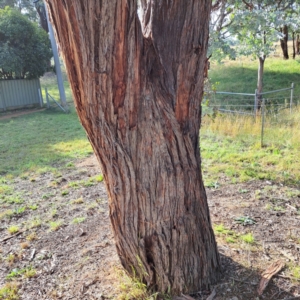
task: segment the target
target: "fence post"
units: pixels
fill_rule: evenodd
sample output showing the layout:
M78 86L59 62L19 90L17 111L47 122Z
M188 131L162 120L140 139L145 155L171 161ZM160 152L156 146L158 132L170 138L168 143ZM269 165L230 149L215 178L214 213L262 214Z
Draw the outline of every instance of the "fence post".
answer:
M294 85L294 83L291 84L291 89L290 104L290 113L292 113L293 99Z
M46 100L48 110L50 107L49 98L47 88L45 88Z
M54 58L58 87L60 96L60 100L63 107L65 108L66 112L69 112L68 104L67 104L64 86L63 81L62 72L61 70L59 57L58 55L57 44L55 39L53 30L52 25L49 20L48 10L46 5L45 4L46 15L49 32L50 41L52 46L53 58Z
M263 140L264 136L264 132L265 116L265 99L263 98L261 110L262 110L261 113L261 147L262 149L264 145Z
M43 98L42 97L41 90L39 87L38 92L40 102L40 106L42 109L43 105Z
M255 119L257 115L257 99L258 101L257 96L257 88L255 91L254 107L254 115Z

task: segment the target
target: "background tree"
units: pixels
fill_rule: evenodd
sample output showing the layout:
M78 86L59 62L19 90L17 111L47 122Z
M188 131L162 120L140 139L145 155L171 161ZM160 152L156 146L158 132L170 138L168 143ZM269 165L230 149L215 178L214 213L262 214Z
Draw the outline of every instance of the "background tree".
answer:
M217 280L220 267L218 253L210 219L206 196L200 168L199 133L204 76L208 39L209 19L211 0L168 1L156 0L109 0L55 1L47 0L48 6L65 61L78 115L88 135L96 155L101 164L110 200L110 215L119 257L126 270L141 278L149 287L162 292L170 290L173 294L195 292L207 287Z
M288 48L288 26L285 24L280 30L282 34L282 38L280 39L280 43L284 59L289 59Z
M31 21L37 21L37 14L34 6L32 1L30 0L0 0L0 8L4 8L7 6L14 8L18 10L24 15L28 17Z
M235 59L236 55L236 52L233 46L234 42L229 27L232 22L231 16L234 11L234 0L217 0L213 2L211 15L210 30L210 34L208 56L215 60L220 61L228 56L231 59Z
M18 11L7 6L5 9L0 9L0 79L7 79L30 78L36 78L42 76L47 69L48 65L48 62L52 55L49 38L46 33L33 22L29 21L27 17L23 15Z
M299 49L300 43L299 39L300 23L300 17L299 19L300 13L300 1L296 1L295 0L291 8L287 12L287 23L292 34L293 55L293 59L295 59L296 55L299 55L300 50Z
M46 14L45 5L43 1L41 0L35 0L33 1L37 12L39 16L40 24L41 27L48 33L49 31L47 19Z
M284 17L281 11L277 10L277 6L270 5L270 1L266 0L263 1L259 0L251 1L243 1L242 3L238 2L235 5L235 11L232 15L232 24L230 27L231 32L236 36L239 41L237 49L240 55L252 56L258 59L259 64L258 68L257 91L260 99L260 94L263 90L263 84L264 64L266 59L275 49L275 42L280 38L284 38L279 29L285 25Z
M291 30L293 43L293 58L295 57L294 40L295 25L299 23L298 18L299 20L299 13L297 8L298 4L298 0L279 0L272 4L276 7L276 9L282 13L282 18L284 21L284 25L280 28L281 34L282 32L282 37L280 40L281 50L282 48L283 59L289 59L288 48L289 35L289 31Z

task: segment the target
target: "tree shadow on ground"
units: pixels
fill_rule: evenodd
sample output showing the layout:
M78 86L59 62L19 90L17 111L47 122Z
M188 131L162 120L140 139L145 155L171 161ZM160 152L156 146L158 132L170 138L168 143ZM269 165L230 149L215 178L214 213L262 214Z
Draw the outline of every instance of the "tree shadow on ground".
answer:
M207 299L214 300L293 300L300 299L300 296L296 296L298 289L297 285L294 285L285 278L276 275L272 278L261 296L259 296L257 291L261 277L261 273L251 268L248 268L236 262L229 256L220 253L220 255L222 266L222 275L219 283L212 287L211 291L203 291L191 295L192 298L186 295L182 295L181 297L174 297L173 300L184 300L188 299L207 300Z
M242 300L251 299L287 299L295 297L293 292L296 292L296 287L288 280L277 275L272 278L263 293L261 297L259 297L257 291L261 278L261 272L258 271L251 268L247 268L234 261L231 257L221 254L221 258L223 271L223 276L221 282L215 287L217 295L216 294L215 300L228 299L244 299Z

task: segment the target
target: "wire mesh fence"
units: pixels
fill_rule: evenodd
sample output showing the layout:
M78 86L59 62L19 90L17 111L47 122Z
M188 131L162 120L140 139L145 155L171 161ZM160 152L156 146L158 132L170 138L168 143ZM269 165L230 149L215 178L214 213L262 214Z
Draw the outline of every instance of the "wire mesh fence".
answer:
M259 136L262 148L267 143L275 143L278 139L279 132L289 135L295 134L295 128L298 135L298 126L294 126L300 123L300 113L298 103L300 104L300 97L294 95L294 84L289 88L285 88L272 91L268 91L260 94L256 91L252 93L213 92L204 99L204 105L208 106L204 112L216 115L223 116L223 126L235 126L234 131L246 130L249 134ZM231 123L224 123L225 115L227 119L231 119Z
M282 109L289 107L291 112L294 105L295 106L299 99L294 98L294 84L293 82L290 88L286 88L269 91L261 93L258 93L256 89L254 93L240 93L217 91L210 94L210 107L224 113L233 113L247 115L251 115L255 116L257 114L261 107L263 99L265 99L265 106L269 107L268 111L272 111L277 112Z

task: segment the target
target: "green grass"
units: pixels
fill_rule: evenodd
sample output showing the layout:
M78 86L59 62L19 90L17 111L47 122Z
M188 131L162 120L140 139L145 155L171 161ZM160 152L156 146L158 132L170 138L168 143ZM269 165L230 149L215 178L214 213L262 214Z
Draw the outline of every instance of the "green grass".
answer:
M32 210L37 210L38 209L38 205L36 204L30 204L32 205L28 205L28 208Z
M0 121L0 176L10 174L14 176L22 176L26 180L26 172L34 172L39 173L56 170L58 166L63 167L76 159L86 157L92 153L92 149L80 124L73 108L70 114L65 114L57 112L45 111L7 120ZM5 185L1 185L0 190L4 190L5 193L9 193L9 188Z
M78 224L84 222L86 219L86 217L76 217L78 218L74 218L72 221L72 224Z
M62 220L59 220L55 221L49 222L49 226L51 231L56 231L62 227L64 223L63 222Z
M254 244L255 242L255 240L252 233L246 233L248 234L241 235L239 238L243 241L248 244Z
M12 235L18 232L19 232L20 229L19 228L17 225L10 225L12 226L8 227L8 229L7 229L10 234Z
M147 286L140 280L134 276L130 277L123 271L119 271L118 273L117 271L119 285L118 288L120 292L118 295L117 300L153 300L157 299L158 295L158 293L152 294L147 290ZM172 298L170 296L166 294L167 295L160 295L160 299L168 300Z
M212 186L212 183L220 182L222 177L228 178L232 183L241 182L245 182L251 180L270 180L299 186L300 178L300 170L298 167L300 163L300 158L299 154L300 146L300 133L298 126L300 119L300 110L298 109L291 115L282 114L280 124L271 124L266 121L264 141L265 139L264 147L261 147L261 136L260 138L261 126L259 120L255 122L252 118L241 116L218 115L214 120L207 116L203 119L200 137L201 141L201 151L204 175L206 186ZM294 122L288 121L294 118Z
M213 229L216 236L221 236L219 237L225 238L226 243L237 243L239 235L235 232L232 230L227 229L223 224L217 224L213 226Z
M220 64L216 63L212 63L210 68L209 75L212 84L218 83L216 86L218 91L222 91L246 93L254 93L257 83L258 60L253 60L249 57L245 57L243 58L239 58L234 61L229 61L227 60ZM264 91L270 91L290 87L293 81L295 85L294 95L299 99L300 93L299 77L300 59L294 60L293 59L285 60L278 58L270 57L265 60L264 77Z
M34 219L28 221L27 224L28 228L32 229L33 228L37 228L41 226L42 224L42 222L40 218L38 217L37 217L33 218Z
M219 235L226 234L224 235L231 233L231 231L229 229L225 228L223 224L217 224L219 225L215 225L213 228L216 235L217 235L221 234Z
M18 285L16 282L9 282L4 285L5 286L0 287L0 299L7 300L17 300L19 299L18 290L19 290Z
M96 185L98 183L103 181L103 179L104 179L102 174L94 176L93 176L86 180L84 180L72 181L68 183L68 187L72 188L77 189L81 187L88 187Z
M20 269L13 269L6 277L6 279L10 279L8 280L14 279L21 276L24 276L24 278L31 278L35 276L36 274L36 270L30 266L31 267L28 267Z
M300 266L295 266L291 268L291 273L294 279L299 280L300 280Z
M17 257L15 254L11 253L7 255L9 256L6 257L6 260L11 266L15 261L16 263Z
M38 173L48 172L46 171L58 172L57 168L61 167L68 168L74 166L74 162L79 158L84 158L92 153L92 149L87 139L84 131L78 120L77 114L71 104L71 113L67 114L57 111L48 110L15 118L0 121L0 195L3 193L2 189L11 188L1 184L1 175L12 178L17 176L35 182ZM57 100L59 99L56 77L52 75L41 78L41 86L45 100L45 94L44 89L47 88L49 93ZM72 97L70 87L63 67L63 73L65 89L67 101L72 101ZM5 193L9 193L9 190L4 190ZM29 174L35 172L35 176Z
M251 245L255 243L255 241L254 237L252 233L242 234L240 234L232 230L227 229L223 224L217 224L213 226L213 228L215 235L220 237L223 241L225 238L226 243L240 243L241 240L247 244L251 244Z
M12 217L14 214L13 210L9 209L5 210L0 212L0 220L5 219L7 217Z
M34 232L32 232L26 236L26 240L29 241L33 241L37 239L37 234Z
M83 204L84 202L83 198L81 196L80 198L72 200L70 203L71 204Z
M56 101L60 99L60 97L57 85L57 79L55 74L53 73L49 73L42 77L41 80L41 85L44 102L46 102L45 97L45 88L47 88L48 92ZM63 78L65 91L66 97L67 102L71 102L73 98L72 95L69 83L67 79L66 72L63 63L61 65Z

